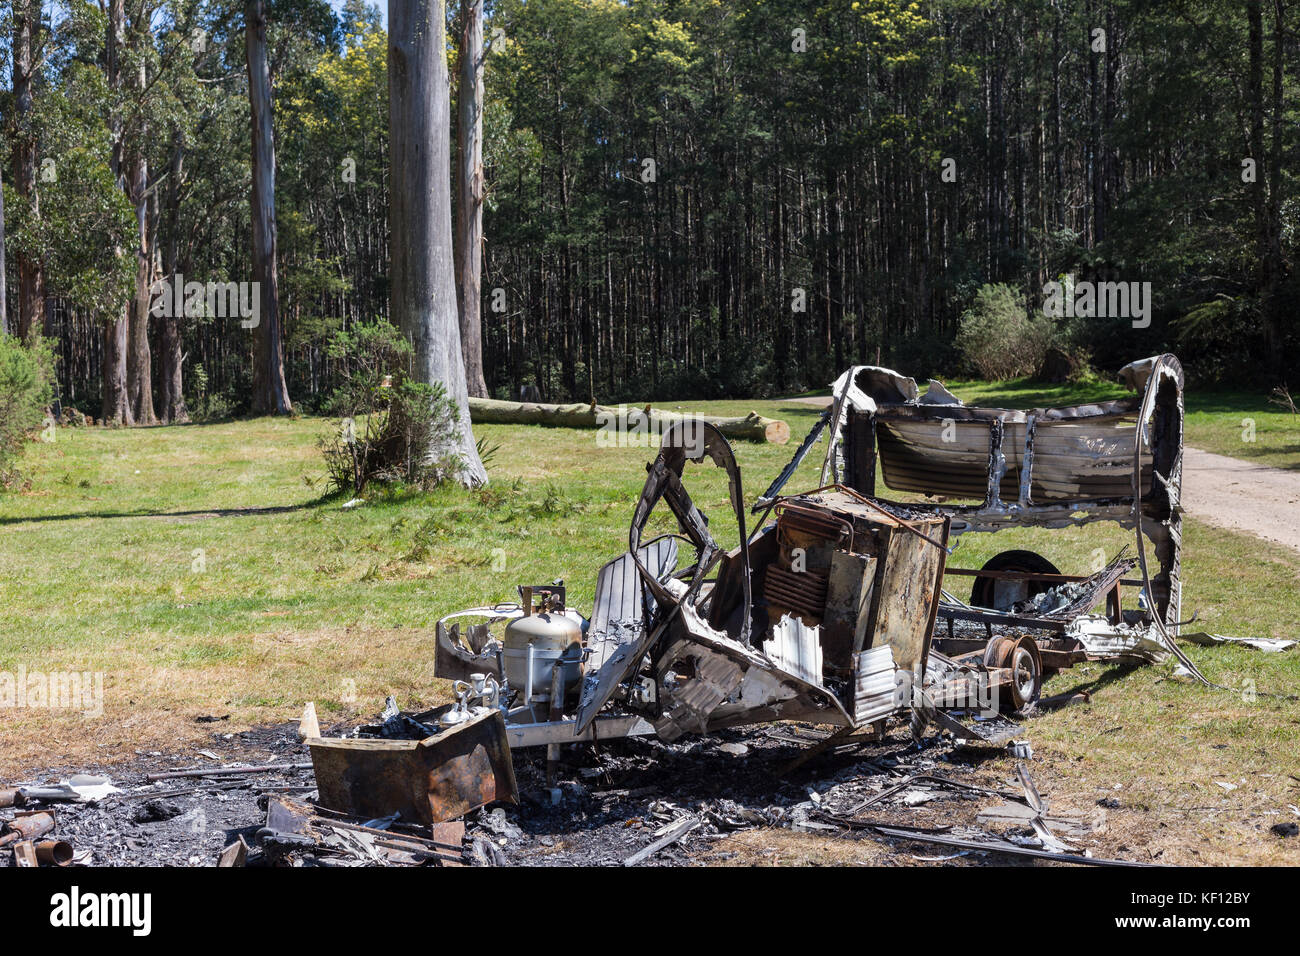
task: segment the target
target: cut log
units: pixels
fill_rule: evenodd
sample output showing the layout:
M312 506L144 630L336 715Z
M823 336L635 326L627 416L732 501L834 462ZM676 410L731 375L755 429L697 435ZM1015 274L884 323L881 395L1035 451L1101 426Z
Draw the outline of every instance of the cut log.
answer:
M781 444L789 442L790 429L786 422L763 417L754 412L742 417L726 417L703 415L690 416L649 407L621 406L612 407L578 403L572 404L553 404L509 401L470 397L469 404L472 424L525 424L575 428L614 428L627 434L660 435L673 423L686 417L714 425L727 438Z

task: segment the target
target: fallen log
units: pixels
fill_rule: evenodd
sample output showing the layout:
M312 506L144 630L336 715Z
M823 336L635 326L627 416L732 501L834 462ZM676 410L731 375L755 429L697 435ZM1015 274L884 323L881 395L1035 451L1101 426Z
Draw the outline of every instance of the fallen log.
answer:
M646 406L603 406L592 404L553 404L509 401L470 397L469 404L472 424L522 424L577 428L605 428L629 435L661 435L674 422L687 418L712 424L727 438L781 444L789 441L790 429L786 422L763 417L754 412L742 417L727 417L703 415L686 415Z

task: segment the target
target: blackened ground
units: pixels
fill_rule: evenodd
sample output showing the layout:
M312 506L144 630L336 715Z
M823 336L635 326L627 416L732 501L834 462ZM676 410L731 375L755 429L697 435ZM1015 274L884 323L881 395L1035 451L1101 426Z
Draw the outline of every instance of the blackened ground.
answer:
M850 815L863 801L919 772L989 785L978 765L1004 752L997 748L954 749L935 734L916 745L903 724L893 724L886 740L877 744L865 736L824 752L793 773L784 773L788 764L828 735L825 728L779 723L668 743L645 738L566 747L552 787L547 785L544 748L515 752L521 798L518 806L496 805L468 816L467 858L507 865L618 865L653 841L656 832L686 815L700 822L688 837L645 860L645 865L687 865L717 858L716 848L727 833L753 828L842 833L826 816ZM180 778L147 784L145 774L201 766L281 764L310 761L292 723L231 734L217 731L206 748L217 760L194 754L139 753L134 761L108 769L58 766L25 783L54 783L74 773L104 773L125 791L91 804L54 804L57 838L69 841L90 865L213 866L222 850L242 834L257 854L256 831L265 825L267 796L286 795L306 802L315 796L312 770L266 772L218 780ZM993 798L924 785L871 806L870 818L899 825L931 826L973 820L977 802L999 802ZM316 858L299 852L285 861L310 865ZM910 863L917 846L899 849L899 862ZM326 733L342 734L350 728L332 727Z
M700 823L685 839L654 854L643 865L690 865L728 833L749 829L787 829L810 832L844 832L827 821L827 815L849 814L862 802L916 773L934 773L962 780L980 762L1003 751L991 749L953 751L934 735L916 745L900 723L883 743L874 743L864 736L821 754L789 774L787 766L826 736L826 729L782 723L665 743L651 737L606 743L598 748L572 748L556 776L562 800L556 805L546 784L544 750L516 752L515 767L522 798L519 808L489 808L471 817L470 835L495 840L506 862L527 865L618 865L654 841L656 833L687 814ZM886 801L872 808L873 818L901 825L918 824L915 809ZM930 799L969 801L969 795L938 789Z
M100 866L214 866L222 849L243 832L251 843L253 833L265 824L265 809L257 804L268 792L300 797L316 790L311 770L254 774L222 780L183 778L147 783L146 774L207 766L303 763L309 760L296 735L296 723L232 733L215 732L206 749L219 759L212 760L193 753L173 754L138 752L135 760L108 768L88 766L54 767L24 783L56 782L76 773L101 774L124 791L91 804L53 803L56 826L50 837L70 842L76 851L89 851L89 857L77 861ZM7 819L14 811L0 811Z

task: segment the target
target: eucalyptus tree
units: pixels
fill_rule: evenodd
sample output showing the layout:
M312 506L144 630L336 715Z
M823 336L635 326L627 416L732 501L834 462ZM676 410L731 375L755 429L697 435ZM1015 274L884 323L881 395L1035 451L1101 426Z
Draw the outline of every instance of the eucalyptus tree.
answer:
M459 447L433 450L436 455L455 454L460 460L460 481L468 487L487 483L487 475L476 448L471 429L455 287L450 189L450 85L445 53L445 11L443 0L413 0L390 7L389 73L391 270L391 319L414 345L414 378L426 384L440 383L460 411Z

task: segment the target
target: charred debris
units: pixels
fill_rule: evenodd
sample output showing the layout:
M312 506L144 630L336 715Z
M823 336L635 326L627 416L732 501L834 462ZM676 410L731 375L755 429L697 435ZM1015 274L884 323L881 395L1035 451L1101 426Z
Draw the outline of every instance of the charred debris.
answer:
M230 830L219 864L448 865L524 862L661 863L738 828L775 827L868 835L906 853L1103 863L1077 844L1098 822L1053 818L1030 777L1016 716L1065 701L1041 701L1043 678L1086 659L1178 660L1194 678L1204 679L1175 643L1182 604L1179 572L1183 373L1173 355L1159 355L1123 369L1133 397L1091 405L1025 411L964 406L935 381L922 396L915 381L886 368L854 366L835 381L832 403L787 466L748 510L732 446L711 423L683 418L666 432L634 512L626 550L599 569L589 617L569 605L562 582L518 587L518 600L457 611L436 623L436 674L453 682L455 702L420 713L403 712L391 698L379 721L338 737L322 735L310 705L298 733L310 753L314 785L260 791L258 826ZM1134 532L1134 546L1088 576L1065 575L1032 551L1005 551L978 570L947 567L957 535L1027 526L1058 528L1096 521L1113 521ZM961 781L962 750L1006 747L1020 759L1018 786L998 790ZM897 813L949 799L995 799L975 827L911 826ZM4 841L56 859L73 851L49 846L40 794L19 792L10 802L20 814L27 795L39 812L10 820ZM715 525L691 497L688 463L720 468L727 480L731 515ZM305 762L197 770L193 789L237 784L243 773L305 771ZM818 488L787 494L790 478L823 435L827 440ZM903 504L876 496L877 469L891 489L926 496ZM651 516L661 506L671 512L679 531L650 536ZM720 546L713 528L733 524L735 547ZM908 732L885 737L891 720Z
M1175 643L1182 597L1179 570L1183 376L1176 358L1165 354L1125 367L1135 397L1096 405L1027 411L967 408L934 382L922 398L914 380L870 365L850 369L835 382L833 403L774 482L746 513L737 461L727 440L710 424L682 421L667 432L633 515L627 551L599 570L590 619L567 607L563 585L521 587L519 602L461 610L437 623L436 672L457 687L457 703L411 718L428 727L450 728L487 713L500 714L509 748L546 747L552 763L565 743L653 735L662 740L775 721L802 721L846 732L904 717L918 740L930 725L979 739L979 728L958 718L1022 712L1038 702L1044 675L1089 658L1163 659L1171 654L1199 677ZM1134 529L1136 546L1087 577L1065 575L1032 552L1007 551L976 571L946 568L955 536L1019 526L1059 527L1104 520ZM687 488L686 464L710 464L725 472L738 545L723 550ZM788 495L784 487L824 431L828 439L819 488ZM940 503L899 503L874 496L878 465L891 489L921 493ZM651 514L662 505L675 517L679 532L647 537ZM974 577L970 601L955 597L947 580ZM1137 608L1123 607L1123 587L1138 588ZM1089 613L1104 601L1106 614Z

